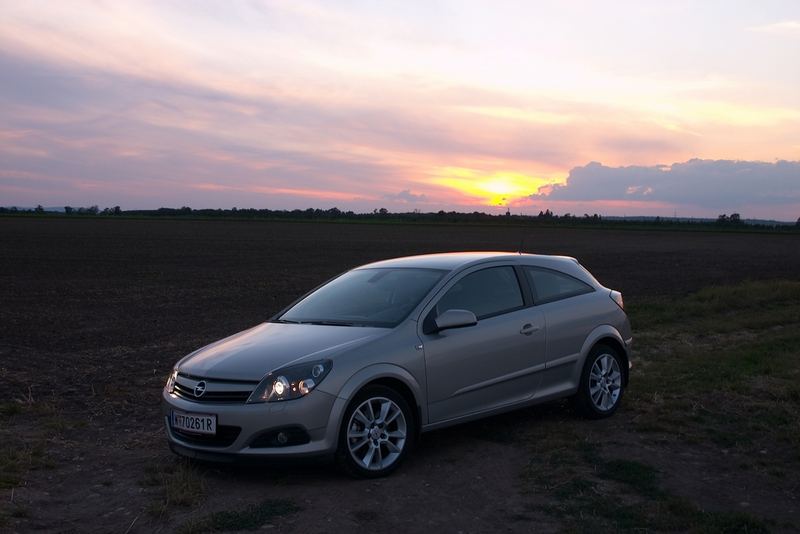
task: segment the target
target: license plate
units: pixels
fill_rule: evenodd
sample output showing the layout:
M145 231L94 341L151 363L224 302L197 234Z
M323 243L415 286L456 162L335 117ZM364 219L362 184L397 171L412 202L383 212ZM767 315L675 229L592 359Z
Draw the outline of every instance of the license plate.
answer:
M189 413L173 410L171 416L173 428L199 434L216 435L216 425L217 421L216 415L210 414Z

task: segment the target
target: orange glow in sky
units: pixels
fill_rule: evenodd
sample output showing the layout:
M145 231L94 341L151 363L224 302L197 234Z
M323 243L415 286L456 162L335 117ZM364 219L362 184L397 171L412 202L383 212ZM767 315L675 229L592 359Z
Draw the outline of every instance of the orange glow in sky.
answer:
M543 186L553 183L552 181L511 171L484 172L472 169L451 167L434 170L433 177L429 180L431 184L447 187L467 197L474 198L484 206L506 206L522 198L535 193Z

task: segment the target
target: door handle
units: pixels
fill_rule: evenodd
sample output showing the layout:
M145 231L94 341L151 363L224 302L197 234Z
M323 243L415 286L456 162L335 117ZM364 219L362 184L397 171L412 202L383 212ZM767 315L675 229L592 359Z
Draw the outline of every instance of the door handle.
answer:
M523 325L520 331L521 334L526 335L531 335L535 332L539 331L541 328L540 326L531 324L532 323L528 323L524 325Z

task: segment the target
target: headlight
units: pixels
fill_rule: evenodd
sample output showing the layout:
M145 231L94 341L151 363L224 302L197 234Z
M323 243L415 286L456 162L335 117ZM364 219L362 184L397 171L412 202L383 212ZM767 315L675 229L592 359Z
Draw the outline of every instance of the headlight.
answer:
M287 367L271 372L264 377L248 399L248 403L274 402L294 399L304 396L314 389L325 377L330 371L332 367L332 360L320 360Z
M179 369L175 368L168 377L166 385L166 389L168 393L172 394L174 391L175 380L176 380L178 374L178 370Z

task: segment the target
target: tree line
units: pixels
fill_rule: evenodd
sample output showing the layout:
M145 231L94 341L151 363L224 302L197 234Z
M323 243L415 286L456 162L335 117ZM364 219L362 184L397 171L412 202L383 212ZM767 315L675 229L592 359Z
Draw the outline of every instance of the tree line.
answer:
M249 208L236 208L196 209L186 206L175 208L163 207L151 210L122 210L120 206L100 208L96 205L86 207L64 206L62 214L70 216L96 216L221 218L258 219L382 221L448 223L470 222L503 223L525 223L616 226L623 225L669 226L698 225L731 227L748 226L785 229L791 225L778 225L745 221L739 213L721 214L715 219L700 219L660 217L605 217L596 213L579 215L568 213L558 215L548 209L540 211L537 215L513 214L508 210L503 214L491 214L479 211L467 212L448 211L426 212L415 210L408 212L390 212L386 207L376 208L371 212L357 213L351 210L346 211L335 207L324 209L315 208L284 210ZM45 215L54 213L39 205L34 208L0 207L0 214L32 214ZM794 227L800 228L799 217Z

